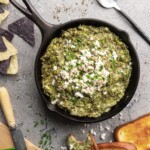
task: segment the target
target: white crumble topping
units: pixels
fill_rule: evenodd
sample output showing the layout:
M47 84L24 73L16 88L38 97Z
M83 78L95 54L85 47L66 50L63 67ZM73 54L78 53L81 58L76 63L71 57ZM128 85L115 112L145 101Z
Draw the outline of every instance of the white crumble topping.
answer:
M108 126L104 128L108 131L110 130L110 127L109 128Z
M69 46L72 48L73 48L77 47L74 45Z
M100 137L102 140L105 140L106 137L106 133L102 133Z
M81 92L76 92L75 95L77 97L83 98L84 97L83 94L79 93Z
M60 100L58 99L54 100L56 101L52 101L50 102L54 105Z
M66 40L66 45L70 45L72 41L70 40Z
M102 125L100 125L99 128L100 132L101 131L104 129Z
M55 80L53 78L52 83L52 85L55 85Z
M57 66L54 66L53 69L54 71L57 70Z
M73 144L69 144L69 150L73 150L74 146Z
M123 115L121 114L123 113L119 113L119 119L121 120Z
M109 92L105 91L103 93L104 95L108 95L106 94Z
M60 149L63 150L67 150L67 147L65 146L61 146Z
M90 39L91 41L95 39L91 36Z
M60 97L60 93L58 93L57 95L58 99Z
M63 68L63 70L61 70L60 74L63 80L65 80L63 88L66 89L70 84L72 87L72 83L74 83L73 89L80 89L80 94L78 93L75 94L77 98L78 97L83 98L84 96L84 94L93 95L95 91L100 91L101 87L107 83L107 80L109 75L109 71L104 67L105 62L98 53L100 51L96 48L94 48L94 52L96 53L97 51L97 54L94 59L90 60L88 59L93 56L90 49L86 49L80 50L82 52L76 56L77 57L66 62ZM99 42L97 41L95 41L95 45L99 46ZM106 50L105 49L104 54L106 54ZM84 73L81 75L82 70ZM70 67L70 71L69 69Z
M61 73L60 73L62 78L65 79L69 79L69 73L66 71L62 70Z
M94 43L95 46L99 48L100 46L100 44L98 40L97 39Z
M84 125L87 129L89 126L89 124L84 124Z
M116 60L118 56L116 52L114 50L112 54L114 60Z
M84 134L85 132L85 130L81 129L81 133Z
M92 129L91 128L90 133L95 136L96 136L96 132Z

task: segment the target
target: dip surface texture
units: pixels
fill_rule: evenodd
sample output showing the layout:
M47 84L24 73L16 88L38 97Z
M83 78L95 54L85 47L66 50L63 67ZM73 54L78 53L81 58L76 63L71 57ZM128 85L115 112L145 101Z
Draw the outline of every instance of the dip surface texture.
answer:
M132 70L131 65L131 58L128 50L126 45L114 34L106 27L97 27L91 26L81 25L75 28L71 28L63 32L60 37L54 38L50 43L45 53L41 59L42 61L42 84L44 92L50 99L52 104L56 104L63 109L69 111L70 114L74 116L85 117L93 117L95 118L100 116L104 113L109 111L111 107L117 104L121 99L124 95L126 89L128 85Z

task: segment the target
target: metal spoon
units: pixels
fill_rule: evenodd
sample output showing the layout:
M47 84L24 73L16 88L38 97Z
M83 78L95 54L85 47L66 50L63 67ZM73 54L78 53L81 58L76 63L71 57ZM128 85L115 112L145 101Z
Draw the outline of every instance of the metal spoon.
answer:
M137 33L150 45L150 39L146 34L146 32L145 34L143 30L142 32L142 29L129 17L126 13L122 11L120 7L118 5L117 0L98 0L98 1L101 5L102 6L106 8L114 8L122 15L126 18L126 19L132 26Z

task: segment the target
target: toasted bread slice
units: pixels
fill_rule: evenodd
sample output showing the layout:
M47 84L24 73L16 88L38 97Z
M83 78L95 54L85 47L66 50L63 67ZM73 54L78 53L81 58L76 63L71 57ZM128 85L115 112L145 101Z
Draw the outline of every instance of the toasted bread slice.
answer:
M137 148L137 150L150 150L150 114L148 114L146 115L141 117L131 122L121 126L117 128L116 127L115 133L115 137L117 141L121 141L128 142L135 144Z
M114 142L112 143L105 143L99 144L97 145L99 150L137 150L136 146L130 143L124 142ZM94 150L96 149L92 147L92 150Z

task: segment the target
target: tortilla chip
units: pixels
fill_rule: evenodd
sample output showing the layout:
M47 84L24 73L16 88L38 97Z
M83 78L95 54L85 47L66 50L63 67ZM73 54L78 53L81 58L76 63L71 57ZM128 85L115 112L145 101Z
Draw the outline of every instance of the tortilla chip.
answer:
M0 4L0 13L4 13L4 11L2 7L1 6Z
M13 35L12 33L8 31L3 29L0 27L0 36L4 36L7 40L11 42L14 37L14 33Z
M0 0L0 3L7 4L9 4L9 0Z
M10 60L10 64L8 69L7 70L7 74L17 74L18 72L18 56L17 55L13 55Z
M28 43L32 46L36 45L35 44L34 29L34 24L31 20L26 17L24 17L20 19L9 25L8 28L10 31L19 36Z
M17 54L17 49L4 37L2 37L5 44L7 48L7 51L3 52L0 52L0 61L3 61L8 59L12 56Z
M6 60L5 60L1 62L0 63L0 73L3 74L7 74L7 71L10 64L10 59Z
M3 40L2 36L0 36L0 52L4 52L8 49L7 48Z
M6 19L9 14L9 11L5 10L4 11L3 13L0 13L0 25L2 21Z

